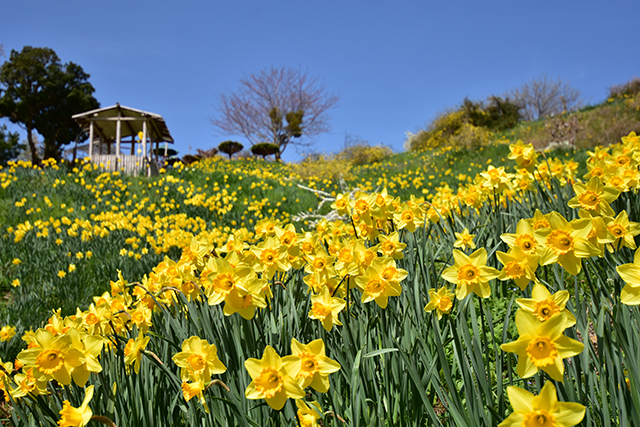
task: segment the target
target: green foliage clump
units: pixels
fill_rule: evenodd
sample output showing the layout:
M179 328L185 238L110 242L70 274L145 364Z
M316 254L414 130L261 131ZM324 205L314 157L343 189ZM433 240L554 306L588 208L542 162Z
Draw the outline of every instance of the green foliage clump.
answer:
M344 149L338 154L356 166L367 164L377 163L391 156L393 152L391 148L382 144L374 146L370 145L368 141L358 141L352 143L348 141Z
M243 149L243 145L241 143L234 141L225 141L218 145L218 150L228 155L230 160L234 153L235 154L239 152Z
M324 180L337 181L341 178L347 180L351 179L350 171L352 167L352 163L344 157L340 155L325 155L316 153L307 156L300 163L291 164L292 172L304 180Z
M261 156L265 160L267 156L277 154L280 152L279 146L275 144L269 143L259 143L261 144L256 144L251 147L251 153L257 156Z
M486 101L475 102L468 99L464 100L461 106L453 110L448 110L440 114L428 125L427 129L421 130L415 134L410 134L405 143L405 148L411 151L417 151L447 146L462 147L475 147L488 144L492 131L502 131L514 127L519 121L521 107L508 97L504 98L496 96L492 96Z
M639 94L640 94L640 77L635 77L623 84L611 86L609 89L609 99L617 99L632 98Z

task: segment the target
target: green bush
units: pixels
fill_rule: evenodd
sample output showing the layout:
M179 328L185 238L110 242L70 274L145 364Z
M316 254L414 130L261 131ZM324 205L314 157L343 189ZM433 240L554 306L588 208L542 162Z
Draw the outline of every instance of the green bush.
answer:
M242 144L238 142L234 141L225 141L218 145L218 150L228 155L230 160L234 153L235 154L239 152L244 148Z

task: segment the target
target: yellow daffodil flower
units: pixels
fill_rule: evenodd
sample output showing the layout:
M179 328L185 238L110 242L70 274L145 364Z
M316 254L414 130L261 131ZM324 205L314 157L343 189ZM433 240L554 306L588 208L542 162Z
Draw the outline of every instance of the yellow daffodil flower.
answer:
M616 270L625 283L625 285L621 291L621 302L628 305L636 305L640 304L640 248L635 253L633 263L624 264L617 267Z
M493 279L499 276L499 271L494 268L486 266L487 258L487 253L484 248L480 248L469 256L458 250L454 249L453 254L455 264L445 269L441 276L450 283L456 284L456 297L459 301L465 298L472 292L482 298L487 298L491 295L491 290L488 282Z
M612 187L604 185L599 177L593 176L586 185L582 183L574 183L573 188L576 196L568 201L568 206L577 209L584 209L599 215L606 216L613 216L614 212L609 204L619 197L620 191Z
M194 381L201 377L208 382L212 375L224 373L227 369L218 358L216 345L207 343L207 341L196 336L192 336L184 341L181 347L182 351L171 357L175 364L181 368L181 378L183 381L190 380Z
M85 358L81 351L73 347L71 336L67 334L55 336L46 329L38 329L34 335L34 343L38 345L24 350L18 354L18 360L26 366L35 368L48 379L54 379L64 385L69 385L71 381L71 372L77 367L84 363Z
M407 276L407 271L400 269L396 269L395 262L392 258L387 258L386 261L380 258L376 258L366 270L364 274L355 279L357 285L362 292L362 302L366 303L373 300L382 308L386 308L388 303L388 298L394 296L398 296L403 292L399 282Z
M322 420L320 404L316 401L310 401L308 406L304 400L299 399L295 401L298 409L297 414L297 419L298 417L300 427L319 427L321 424L317 421Z
M16 330L15 327L6 325L0 329L0 342L8 341L16 334Z
M325 394L328 390L330 386L328 375L341 369L341 367L339 363L329 358L325 355L325 346L322 339L314 340L307 344L302 344L292 337L291 346L292 355L283 358L283 362L288 373L297 381L301 388L311 387L315 390Z
M566 271L572 275L577 275L581 269L581 263L580 259L600 255L598 248L589 243L587 238L591 229L591 221L588 219L578 219L574 220L569 223L563 216L556 212L552 212L549 218L552 228L550 229L543 229L535 231L535 236L544 242L544 247L540 254L540 265L546 265L554 263L559 263Z
M508 386L507 391L509 399L514 411L509 417L499 424L499 427L569 427L577 425L583 420L586 410L585 406L577 403L569 402L558 402L556 389L552 382L546 382L539 395L535 396L530 392L515 386Z
M250 358L245 361L245 366L252 380L245 392L246 399L264 399L270 407L276 410L282 409L288 398L299 399L303 399L305 395L304 391L292 376L285 370L283 360L275 351L271 346L267 346L261 359Z
M497 258L504 266L497 279L504 280L513 280L521 290L525 290L530 281L536 281L535 272L538 266L539 257L535 254L527 254L522 251L519 246L515 246L506 253L498 251L496 253Z
M454 232L456 239L453 245L454 248L458 248L464 250L470 249L472 250L476 248L476 244L473 242L473 238L477 235L470 234L467 228L464 228L463 233Z
M339 321L338 316L339 312L345 307L346 303L342 298L334 297L331 296L331 290L326 285L322 289L321 294L311 296L311 309L309 312L309 318L320 320L324 328L329 333L335 324L339 326L343 324Z
M516 300L522 309L533 314L540 322L544 322L557 315L565 315L565 329L576 324L576 320L574 315L565 308L566 304L569 298L569 292L565 290L559 291L552 295L543 284L536 284L532 291L532 298L521 298Z
M134 370L137 375L140 368L142 357L142 352L146 347L151 337L141 334L140 333L136 339L129 339L124 349L125 363L128 369L129 365L134 364Z
M89 403L93 396L94 386L90 385L85 391L85 397L80 407L78 409L71 406L69 401L65 400L63 403L63 408L60 412L61 417L57 424L61 427L82 427L88 424L93 414L92 410L88 406Z
M439 321L442 318L443 314L449 314L453 306L453 302L455 297L453 292L449 292L445 286L443 286L437 291L433 289L429 289L429 301L424 309L427 313L435 310Z
M640 223L629 221L628 216L626 211L621 211L616 218L605 217L604 220L608 230L609 230L616 240L610 245L616 250L622 247L627 247L631 249L636 249L636 245L634 239L636 235L640 234Z
M516 314L516 326L520 336L517 341L500 345L503 351L518 354L517 374L523 378L529 378L541 370L545 371L552 379L562 382L564 371L563 359L574 356L582 352L584 348L583 344L562 334L566 323L564 316L554 316L541 324L534 314L523 310L519 310Z

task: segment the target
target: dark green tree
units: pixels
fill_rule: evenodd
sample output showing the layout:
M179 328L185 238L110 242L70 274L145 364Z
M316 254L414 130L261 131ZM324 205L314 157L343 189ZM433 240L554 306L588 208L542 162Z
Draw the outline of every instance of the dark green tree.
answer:
M276 155L280 152L278 145L270 143L259 143L261 144L256 144L251 147L251 151L254 155L258 156L262 156L263 160L265 160L267 156L272 155Z
M0 128L0 165L6 165L8 161L15 159L18 155L25 147L25 146L19 143L19 134L16 132L9 132L6 125L2 125Z
M243 149L243 145L241 143L234 141L225 141L221 143L220 143L218 147L218 150L228 155L230 160L234 153L235 154L239 152Z
M40 163L34 143L33 134L34 130L44 137L44 157L60 158L63 146L77 140L85 140L81 129L71 117L74 114L100 107L99 103L93 96L94 88L88 81L89 75L77 64L70 62L63 65L53 49L26 46L19 52L12 50L9 59L0 68L0 117L5 117L24 128L27 133L27 140L31 150L33 163Z

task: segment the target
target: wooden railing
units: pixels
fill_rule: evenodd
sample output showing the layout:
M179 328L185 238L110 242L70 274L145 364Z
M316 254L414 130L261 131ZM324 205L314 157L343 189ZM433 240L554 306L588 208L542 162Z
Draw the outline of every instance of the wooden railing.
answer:
M147 162L143 156L136 155L94 154L91 159L92 163L99 165L103 169L107 171L114 171L118 170L126 174L137 175L146 175L148 166Z

